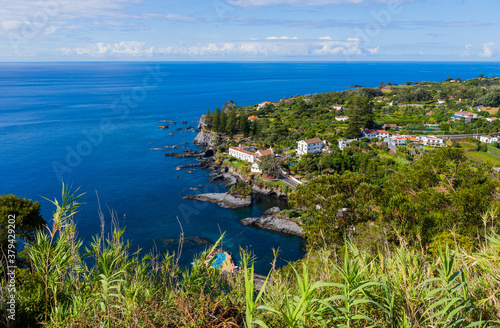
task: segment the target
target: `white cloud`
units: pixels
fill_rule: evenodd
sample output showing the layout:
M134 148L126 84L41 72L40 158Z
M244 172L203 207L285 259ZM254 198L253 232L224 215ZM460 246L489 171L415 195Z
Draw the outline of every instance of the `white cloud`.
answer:
M88 55L91 56L136 56L153 56L157 50L153 47L146 48L146 42L128 41L126 42L121 42L112 44L108 43L104 43L100 42L92 46L84 48L76 48L72 49L66 48L60 48L59 50L64 54Z
M378 54L378 52L380 48L381 47L376 47L374 48L366 48L366 49L369 53L373 55Z
M315 6L320 5L343 4L356 4L363 3L365 0L226 0L228 4L235 6L243 7L264 6L282 5L301 6Z
M299 38L296 37L291 37L283 36L279 37L275 36L270 36L265 39L267 40L295 40Z
M462 54L463 57L469 57L471 56L472 44L466 44L465 46L465 50Z
M9 21L4 21L1 23L2 27L5 31L17 30L18 29L22 26L23 22L24 21L16 20L7 20Z
M41 31L45 34L50 34L71 24L80 20L84 21L89 18L110 19L125 18L129 16L122 10L129 6L143 1L141 0L19 0L15 1L3 1L0 10L0 20L3 30L10 33L27 33L36 28L39 36Z
M322 36L324 37L320 37L317 39L322 40L331 40L333 39L329 36Z
M160 57L171 56L194 57L246 56L255 57L312 57L339 56L354 56L377 55L379 48L370 48L362 49L360 46L360 40L352 38L345 40L320 39L312 40L308 39L302 40L295 38L287 38L269 39L262 40L248 40L232 42L201 43L191 46L177 46L161 47L147 46L145 42L130 41L115 43L99 43L86 47L72 48L62 48L58 50L65 55L83 55L97 57L131 56L135 57L142 56L153 56Z
M485 43L481 46L483 46L483 52L480 56L489 58L493 56L496 52L500 45L495 44L491 42L489 43Z

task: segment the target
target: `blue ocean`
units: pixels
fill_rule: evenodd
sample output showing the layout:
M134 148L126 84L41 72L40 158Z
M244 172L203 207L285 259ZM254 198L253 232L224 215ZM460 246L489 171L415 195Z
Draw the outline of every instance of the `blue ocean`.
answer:
M222 208L214 204L183 200L183 196L203 192L226 191L223 185L209 182L210 172L195 168L194 173L175 169L180 165L197 163L194 158L180 159L164 156L164 152L181 152L184 148L164 148L170 146L200 149L191 142L197 134L185 129L189 125L194 126L201 115L232 99L239 105L251 105L265 101L275 101L285 97L348 89L350 85L377 87L381 82L404 83L408 81L443 81L448 77L467 79L483 74L487 76L500 76L500 65L495 63L282 63L114 62L72 63L0 63L0 194L13 194L41 202L43 216L48 222L55 208L42 197L60 197L62 180L78 188L84 202L76 218L80 238L87 242L102 230L98 214L99 204L105 218L105 229L108 233L114 224L127 229L123 237L131 242L132 250L161 253L178 249L176 244L166 244L165 240L178 238L182 230L185 237L198 237L213 243L224 232L224 247L237 256L240 248L253 252L257 258L256 270L262 272L269 268L273 257L273 249L280 249L278 266L300 259L304 253L304 242L300 238L255 228L248 228L239 223L242 218L261 215L270 206L285 206L287 202L261 197L253 208L234 210ZM182 263L188 266L194 254L200 252L206 245L186 244L182 252ZM158 127L163 119L178 122L163 131Z

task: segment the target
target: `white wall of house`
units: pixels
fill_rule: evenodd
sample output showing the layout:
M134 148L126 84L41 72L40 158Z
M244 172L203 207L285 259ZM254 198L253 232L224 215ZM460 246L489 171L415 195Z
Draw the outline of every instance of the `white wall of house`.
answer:
M229 151L229 155L241 160L253 163L257 160L256 159L255 155L248 154L244 152L234 149L230 148Z
M251 172L256 173L262 173L262 171L259 167L258 163L253 163L251 167Z
M307 143L303 140L302 140L298 142L298 144L297 153L300 155L304 155L308 153L312 153L314 154L322 152L322 150L325 145L323 142L313 143L309 144Z
M442 147L444 144L443 139L432 137L424 137L423 139L424 145L432 147Z

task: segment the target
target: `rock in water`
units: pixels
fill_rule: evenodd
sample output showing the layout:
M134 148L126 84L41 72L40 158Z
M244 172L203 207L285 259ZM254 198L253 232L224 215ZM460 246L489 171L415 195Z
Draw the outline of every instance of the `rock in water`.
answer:
M252 198L243 198L235 197L228 193L204 193L206 194L201 194L182 197L185 199L190 199L194 200L205 201L218 204L224 207L235 209L241 208L248 207L252 206L253 202Z
M275 207L270 208L263 213L265 214L270 215L274 214L277 214L281 212L281 210L279 206L275 206Z
M255 226L287 234L295 235L301 237L303 236L303 230L302 226L298 223L294 221L287 219L280 218L275 216L263 216L256 218L247 218L240 221L245 225L250 226Z

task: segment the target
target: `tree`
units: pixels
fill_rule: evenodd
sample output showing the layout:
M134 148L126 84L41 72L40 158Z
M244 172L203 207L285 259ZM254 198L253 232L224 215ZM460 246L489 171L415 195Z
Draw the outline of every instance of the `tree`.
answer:
M228 115L227 122L225 128L225 132L231 135L232 135L233 131L234 131L237 119L236 114L234 110L230 110L230 111Z
M217 131L219 130L220 116L220 111L219 107L216 107L216 109L213 115L212 116L212 127L213 131Z
M493 91L495 92L491 92L485 95L479 99L479 103L485 106L490 107L496 107L500 106L500 91Z
M15 220L15 233L16 237L20 238L25 242L30 242L34 241L35 234L36 230L41 228L47 223L40 214L40 206L39 202L34 202L30 199L20 198L11 194L0 196L0 227L1 231L0 236L0 245L2 253L0 256L7 255L8 253L8 230L11 229L9 219L14 218Z
M224 112L223 111L220 115L219 124L217 131L218 132L225 132L228 118L228 115Z
M306 184L299 185L290 197L292 207L304 209L303 213L311 219L305 223L305 234L308 240L309 247L320 247L334 244L341 245L344 235L354 231L354 227L359 223L375 220L376 214L373 209L380 192L380 188L369 183L364 175L347 171L342 175L335 173L329 176L321 176L312 180Z
M380 89L385 88L386 85L385 82L381 82L379 87Z
M239 129L242 134L243 132L244 137L248 137L250 130L250 128L248 118L246 113L244 112L243 111L240 115L239 120Z
M260 157L260 159L259 168L262 170L263 174L271 176L277 178L279 175L281 170L280 169L280 165L279 158L278 158L273 154L268 154L270 155L265 155Z
M351 139L358 137L361 133L361 131L364 127L364 123L357 107L355 107L350 111L350 115L346 132L345 133L346 138Z

